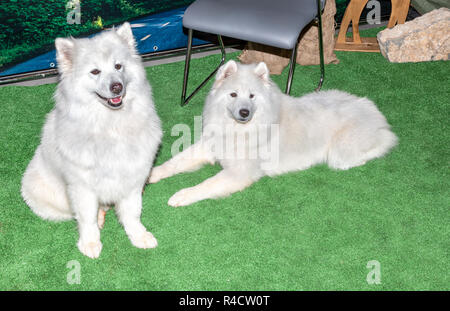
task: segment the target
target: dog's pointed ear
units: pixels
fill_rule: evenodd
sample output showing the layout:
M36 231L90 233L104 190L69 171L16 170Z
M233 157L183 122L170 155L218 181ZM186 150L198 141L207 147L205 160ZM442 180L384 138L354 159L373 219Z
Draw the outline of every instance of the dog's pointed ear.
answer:
M75 43L74 39L70 38L56 38L55 42L56 52L56 57L58 65L58 69L61 74L70 71L73 65L74 57L74 51Z
M216 76L216 81L220 81L225 79L238 71L238 67L237 63L233 60L230 60L224 65L220 67Z
M261 62L257 64L253 72L265 82L268 83L270 82L270 72L267 66L264 62Z
M115 30L118 36L124 40L132 51L136 53L136 43L132 32L131 25L127 22L126 22L116 29Z

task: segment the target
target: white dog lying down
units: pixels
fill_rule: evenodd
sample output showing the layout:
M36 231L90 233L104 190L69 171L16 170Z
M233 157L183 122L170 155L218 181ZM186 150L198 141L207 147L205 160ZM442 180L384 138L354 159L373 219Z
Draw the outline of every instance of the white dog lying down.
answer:
M383 156L397 143L397 138L391 131L388 123L372 101L335 90L312 93L299 98L294 98L284 94L270 79L267 66L263 63L255 65L243 65L230 60L218 70L215 82L206 100L203 115L203 128L201 138L194 144L168 161L152 170L149 182L155 183L162 179L183 172L196 170L206 163L219 162L223 169L216 175L193 187L180 190L169 199L168 204L172 206L185 206L201 200L226 196L247 187L265 175L273 176L296 170L303 170L320 163L327 163L331 168L344 170L365 164L369 160Z
M90 39L56 39L57 60L61 78L55 94L56 107L48 114L42 133L41 142L22 179L22 196L31 209L42 218L52 220L66 220L75 218L78 222L79 232L78 248L84 255L94 258L99 257L102 247L99 230L103 225L105 207L114 203L118 217L133 245L140 248L151 248L157 246L157 241L140 222L142 189L148 177L162 134L160 122L155 110L149 85L140 58L137 53L130 25L126 23L119 28L104 32Z

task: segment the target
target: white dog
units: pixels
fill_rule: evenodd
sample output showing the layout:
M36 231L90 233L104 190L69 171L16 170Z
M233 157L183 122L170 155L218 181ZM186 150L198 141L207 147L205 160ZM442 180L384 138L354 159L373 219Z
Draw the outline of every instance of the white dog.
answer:
M390 126L374 104L366 98L361 98L336 90L311 93L299 98L294 98L284 94L270 79L268 67L263 62L256 65L242 65L230 60L218 70L215 82L206 100L203 115L203 128L200 140L188 148L160 166L153 168L149 182L154 183L178 173L196 170L206 163L219 162L224 169L216 175L193 187L180 190L169 199L168 204L172 206L184 206L205 199L223 197L247 187L265 175L272 176L298 170L303 170L320 163L327 163L331 168L344 170L361 165L372 159L383 156L397 143L397 138L390 130ZM263 133L270 128L270 134Z
M103 225L104 213L108 206L114 204L118 216L132 244L140 248L156 248L157 241L140 222L142 190L152 166L162 135L160 123L153 104L151 89L147 81L129 24L125 23L119 28L104 32L90 39L57 38L55 42L60 79L54 98L56 102L54 109L48 114L43 128L41 142L22 179L22 196L31 209L42 218L52 220L66 220L74 218L78 221L79 233L78 249L84 254L92 258L99 257L101 250L100 229Z

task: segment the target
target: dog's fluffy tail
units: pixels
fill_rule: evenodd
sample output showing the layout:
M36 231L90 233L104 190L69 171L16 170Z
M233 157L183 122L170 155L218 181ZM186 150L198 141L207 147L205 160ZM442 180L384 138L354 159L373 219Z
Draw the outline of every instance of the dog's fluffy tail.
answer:
M377 129L368 135L364 135L360 136L355 134L355 132L345 133L336 138L334 143L328 151L328 155L327 160L328 164L331 168L345 170L354 167L364 165L367 161L384 156L387 153L397 144L398 139L394 133L387 127ZM355 136L359 137L355 140Z
M367 159L366 161L376 158L382 157L383 156L389 152L393 147L397 145L398 141L398 139L396 135L388 128L382 128L377 131L377 138L378 144L376 144L376 147L366 152Z

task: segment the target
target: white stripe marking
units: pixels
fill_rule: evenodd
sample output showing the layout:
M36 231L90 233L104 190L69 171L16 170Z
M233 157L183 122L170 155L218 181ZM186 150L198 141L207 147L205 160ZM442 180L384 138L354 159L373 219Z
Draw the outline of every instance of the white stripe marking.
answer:
M152 35L150 34L140 39L140 41L143 41L147 39Z

